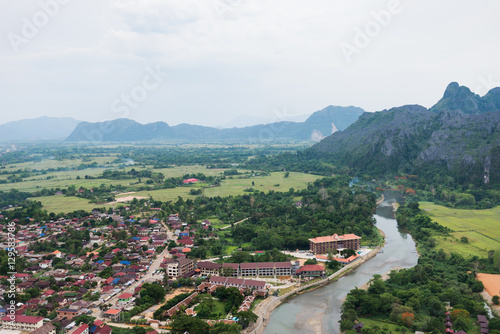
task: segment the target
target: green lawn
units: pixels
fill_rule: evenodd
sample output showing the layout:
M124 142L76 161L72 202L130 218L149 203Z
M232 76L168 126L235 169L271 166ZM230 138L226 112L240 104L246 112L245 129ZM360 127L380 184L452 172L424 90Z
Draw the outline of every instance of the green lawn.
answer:
M151 195L155 200L166 201L173 201L177 200L179 195L185 199L190 198L196 197L189 194L190 187L179 187L177 188L164 189L156 190L140 191L129 194L125 194L116 196L116 199L131 196L141 197L145 197L149 198Z
M214 298L211 296L207 294L202 294L204 295L200 295L200 303L203 297L204 298L212 298L214 301L214 305L210 316L209 319L219 319L219 313L221 314L221 318L224 318L227 314L225 311L225 303L219 300ZM200 308L200 304L193 309L198 312Z
M62 195L57 195L55 196L37 197L32 199L42 203L44 209L50 212L58 213L63 212L71 212L77 210L85 210L89 211L95 208L109 207L109 205L91 203L86 199L81 198L73 196L69 197Z
M399 333L401 330L401 326L381 321L383 319L379 317L369 317L371 318L360 317L358 321L364 324L364 325L369 327L378 326L381 328L385 328L394 333ZM412 332L408 329L407 330L407 334L408 333Z
M205 196L211 197L218 196L224 197L232 195L238 195L246 193L242 190L249 188L252 188L256 190L268 192L270 190L285 192L291 188L298 189L302 189L307 187L308 183L313 182L320 177L319 176L303 173L290 172L289 177L284 179L284 173L280 172L275 172L268 176L259 176L242 179L236 178L239 176L233 176L233 180L228 178L222 181L222 186L205 189ZM254 184L252 187L252 180Z
M178 166L171 168L152 169L153 172L160 172L164 174L166 178L175 177L180 177L186 174L193 174L201 173L207 176L217 176L222 174L226 169L209 169L203 166L199 165L193 165L189 166Z
M442 225L451 229L451 236L437 236L438 246L442 248L449 253L453 252L458 253L465 257L474 256L486 257L489 250L494 250L500 248L500 207L483 210L475 210L455 209L442 206L427 202L420 202L420 208L426 211L433 220ZM465 236L468 240L468 243L464 243L460 239Z
M137 179L116 180L100 179L85 179L85 175L98 176L107 168L117 169L117 165L111 163L117 158L113 155L102 157L92 157L90 162L79 159L61 161L45 159L39 162L31 162L8 165L6 169L13 170L22 169L31 170L63 167L74 168L83 163L87 164L96 162L104 167L54 172L25 178L23 182L15 183L0 184L0 191L7 191L11 189L16 189L22 191L31 192L43 189L59 188L64 189L70 186L90 188L98 187L102 184L109 185L119 185L126 186L128 191L132 192L140 187L144 186L145 178L141 184L135 184ZM286 192L291 188L302 189L320 177L311 174L290 172L288 178L284 178L285 172L276 172L265 176L253 176L246 174L230 176L223 180L221 186L217 187L205 188L204 195L208 197L223 196L234 196L244 194L244 189L251 188L261 191L267 192L271 190ZM62 196L40 197L35 199L42 203L48 212L68 212L76 210L89 210L95 207L103 207L104 205L91 204L87 200L79 198ZM203 182L189 187L144 191L138 191L133 194L118 195L116 199L127 196L150 197L162 201L176 201L179 195L185 199L196 197L188 194L192 187L203 187ZM178 166L171 168L151 169L155 172L163 172L166 178L182 176L186 174L201 173L214 176L221 175L225 169L208 169L199 165L191 166ZM227 225L222 222L212 218L215 228L220 228ZM122 170L127 171L133 168L140 170L152 167L128 166ZM248 173L248 171L238 170L242 173Z

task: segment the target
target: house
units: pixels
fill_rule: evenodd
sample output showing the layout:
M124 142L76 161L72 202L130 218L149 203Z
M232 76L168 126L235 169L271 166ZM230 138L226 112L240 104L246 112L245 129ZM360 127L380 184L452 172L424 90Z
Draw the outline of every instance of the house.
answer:
M275 270L275 275L279 277L280 276L291 276L292 274L292 267L291 262L277 262L274 264Z
M30 334L56 334L56 327L49 322L48 322L44 324L44 325L37 329L31 332Z
M104 314L104 317L108 318L113 321L115 322L119 319L121 312L120 310L111 308L112 309L108 309Z
M362 329L364 326L364 324L362 323L358 323L353 326L353 330L354 330L358 333L362 333Z
M45 269L46 269L52 266L52 260L45 260L40 263L39 264L40 268Z
M199 180L195 178L188 178L190 179L183 180L183 184L189 184L194 183L192 184L199 182Z
M168 276L173 277L177 277L182 276L190 272L195 270L195 261L191 259L183 258L178 258L172 262L167 264L167 272Z
M272 262L260 262L258 263L257 264L258 272L258 276L274 276L274 263Z
M71 320L79 315L80 311L77 309L64 308L60 308L57 312L58 316L62 318L66 318L70 320Z
M258 268L257 263L241 263L240 266L240 275L243 276L257 276L258 274Z
M483 334L487 334L489 333L488 320L486 316L482 315L477 315L478 322L480 326L480 333Z
M356 250L360 249L360 243L361 237L354 234L349 234L341 235L335 234L331 236L326 236L309 239L310 243L310 251L314 254L326 254L333 251L333 252L337 253L337 250L342 249L352 249Z
M55 255L55 257L60 258L62 257L62 253L58 250L55 251L50 254Z
M200 270L200 274L203 276L207 276L212 275L217 276L221 273L220 272L222 265L217 263L211 262L198 262L196 266Z
M78 326L72 330L66 333L69 334L89 334L89 326L85 323Z
M223 266L223 268L230 268L232 269L232 273L231 276L236 277L240 276L239 264L235 263L225 263L221 266Z
M256 290L264 290L266 285L266 281L261 281L245 279L241 279L230 277L229 278L216 276L212 276L209 281L210 283L218 286L229 287L233 287L245 289Z
M320 277L325 276L325 271L323 267L319 265L306 265L301 267L296 271L296 275L300 275L304 277Z
M25 331L32 331L37 329L43 326L43 317L33 316L16 315L12 316L13 315L9 315L1 318L1 325L3 329L9 329Z
M119 296L118 297L118 302L121 302L122 303L130 301L133 296L131 293L124 293Z

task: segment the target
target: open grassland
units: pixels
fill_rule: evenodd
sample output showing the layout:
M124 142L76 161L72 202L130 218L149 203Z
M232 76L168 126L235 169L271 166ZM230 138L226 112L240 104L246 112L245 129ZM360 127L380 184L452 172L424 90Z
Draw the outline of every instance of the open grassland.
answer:
M138 181L136 178L119 180L101 179L85 179L86 175L93 177L99 176L107 169L119 170L127 172L132 169L139 170L144 170L149 169L156 173L160 172L164 174L165 178L176 177L180 177L186 174L193 174L202 173L208 176L217 176L223 173L224 169L208 169L202 166L197 165L189 166L177 166L172 168L154 169L149 166L133 165L121 168L116 165L105 165L104 167L92 168L88 168L80 170L56 171L33 176L23 179L23 182L0 184L0 191L8 191L11 189L16 189L20 191L32 192L47 188L47 189L58 188L64 189L70 186L90 188L100 186L101 184L110 185L118 185L129 186L130 190L134 190L134 184ZM27 169L30 171L34 169L40 170L45 169L62 167L75 168L81 164L82 160L77 159L65 161L45 160L38 163L27 163L8 165L6 169L10 170ZM96 162L101 165L113 160L116 158L100 157L96 157L89 162L85 162L85 164ZM0 179L7 179L8 175L0 175ZM168 200L173 199L168 196ZM143 178L143 182L147 178Z
M179 187L177 188L164 189L156 190L150 190L134 192L121 195L117 195L116 198L117 199L124 197L133 197L142 198L146 197L147 198L152 197L153 199L166 202L167 201L173 201L177 200L180 195L184 199L190 198L194 198L195 196L189 194L189 190L192 188L186 187Z
M49 212L59 213L64 212L64 213L79 210L83 210L90 211L94 208L111 207L108 205L91 203L86 199L81 198L72 196L68 197L63 195L57 195L55 196L50 196L33 198L33 200L39 201L43 204L43 208Z
M303 173L290 172L288 179L284 177L284 173L280 172L270 173L270 176L261 176L239 179L237 175L230 179L223 180L221 186L205 189L205 196L212 197L219 196L223 197L227 196L245 194L244 189L252 188L256 190L267 192L271 190L285 192L291 188L298 189L306 188L308 183L313 182L320 177L319 176ZM252 180L254 184L252 187Z
M420 202L421 209L425 210L433 220L442 225L451 229L451 236L437 236L438 247L442 248L449 253L458 253L465 257L474 256L486 257L489 250L495 250L500 248L500 207L483 210L470 210L449 208L428 202ZM466 237L468 240L467 244L461 241L461 237Z
M17 183L0 184L0 191L8 191L11 189L16 189L20 191L31 192L39 191L45 188L49 189L56 188L64 189L74 185L77 189L81 187L89 188L98 187L102 184L109 185L111 184L116 185L120 184L123 185L128 185L137 182L137 179L118 180L96 179L85 179L84 175L95 175L102 174L104 169L87 169L84 171L73 171L50 173L56 176L56 177L50 179L46 179L47 175L30 178L26 181ZM80 179L75 178L79 175Z
M251 188L266 192L270 190L287 192L290 188L301 189L307 187L307 184L316 180L318 176L302 173L290 173L289 178L284 178L282 173L271 173L271 176L265 176L251 177L247 179L240 179L236 178L223 180L220 187L208 187L203 190L206 197L212 197L219 196L224 197L245 194L244 189ZM151 197L156 200L165 201L176 201L179 195L185 199L192 198L196 196L189 195L189 191L203 186L203 182L192 186L157 190L143 191L139 191L132 194L122 195L124 196ZM252 188L252 180L255 184ZM116 198L121 198L119 194Z
M210 169L200 165L193 165L189 166L177 166L169 168L150 169L154 172L160 172L164 174L166 178L175 177L180 177L186 174L194 174L201 173L207 176L217 176L222 174L226 169ZM138 170L141 168L135 168Z
M124 197L150 198L162 201L175 201L180 196L185 199L196 197L189 194L189 190L203 188L203 196L212 197L219 196L224 197L245 194L245 189L253 188L255 190L267 192L272 190L287 192L290 188L301 189L307 187L308 183L315 181L320 177L310 174L290 172L288 178L284 177L285 173L277 172L262 176L254 176L246 174L227 176L218 187L206 187L205 182L171 189L151 190L139 190L144 187L147 178L142 178L140 184L136 178L118 180L102 179L86 179L85 176L98 177L107 169L129 171L133 168L137 170L149 169L153 172L162 172L166 178L175 177L181 177L186 174L195 174L202 173L208 176L221 176L226 169L209 169L201 165L177 166L170 168L153 169L152 166L146 166L139 164L125 166L121 163L113 163L116 159L115 155L108 156L92 157L86 161L79 159L58 160L48 159L37 162L18 163L5 166L5 170L13 171L22 170L35 175L24 178L22 182L0 184L0 191L8 191L12 189L28 192L33 192L45 189L65 189L71 186L88 188L96 188L102 185L120 185L126 187L126 192L134 192L116 196L117 200ZM56 196L32 198L42 202L46 210L50 212L68 212L76 210L89 210L96 207L103 207L104 205L90 203L85 199L60 195ZM89 165L95 162L99 166L94 168L76 169L83 164ZM223 227L225 223L215 220L214 227ZM63 171L46 171L50 169L62 168L70 169ZM6 179L9 175L0 175L0 179ZM237 170L241 173L249 173L245 170ZM42 169L46 172L41 174Z
M98 164L104 164L108 163L110 164L116 159L116 155L110 155L108 156L100 156L90 157L90 161L84 161L81 159L66 159L62 160L50 159L44 159L40 161L34 162L30 162L10 164L6 166L5 170L10 171L21 169L26 169L31 170L35 169L40 170L53 168L56 169L62 167L74 168L82 164L89 164L95 162Z
M363 317L358 320L366 326L371 327L377 326L382 329L386 329L392 332L393 333L397 333L401 331L401 327L395 324L383 321L381 321L385 319L381 317L377 317L373 316L375 317Z

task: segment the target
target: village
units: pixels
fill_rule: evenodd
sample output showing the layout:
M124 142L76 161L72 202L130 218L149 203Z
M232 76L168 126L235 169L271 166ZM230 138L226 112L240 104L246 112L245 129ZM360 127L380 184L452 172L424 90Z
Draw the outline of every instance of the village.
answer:
M31 218L16 219L8 223L0 215L0 228L4 231L0 236L0 248L15 254L16 261L26 261L26 269L22 272L12 272L12 276L0 276L0 295L4 297L0 304L0 312L2 333L23 334L53 334L61 332L72 334L112 334L112 326L123 327L139 326L151 329L148 334L168 332L172 319L181 314L203 319L210 325L218 323L235 324L250 320L239 317L256 310L257 304L322 280L333 272L325 264L334 260L339 268L355 261L371 250L360 245L360 237L353 234L325 236L310 239L310 250L282 251L293 260L278 262L253 262L235 263L228 261L231 256L201 260L189 255L196 249L195 238L200 232L207 241L216 237L208 219L198 224L189 224L181 220L178 214L170 214L164 221L157 218L160 208L151 208L140 217L127 214L127 206L117 210L102 211L94 210L89 216L61 218L55 221L38 222ZM73 233L84 236L82 240L73 240L78 248L72 253L66 251L69 246L59 240ZM255 251L250 255L258 257L264 251ZM49 244L56 250L47 249Z

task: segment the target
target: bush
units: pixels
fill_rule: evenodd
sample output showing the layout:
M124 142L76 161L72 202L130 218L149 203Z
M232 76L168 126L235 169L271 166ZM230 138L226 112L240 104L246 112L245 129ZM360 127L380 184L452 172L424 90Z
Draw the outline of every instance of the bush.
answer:
M494 295L492 298L492 300L493 304L498 305L500 304L500 299L498 295Z

